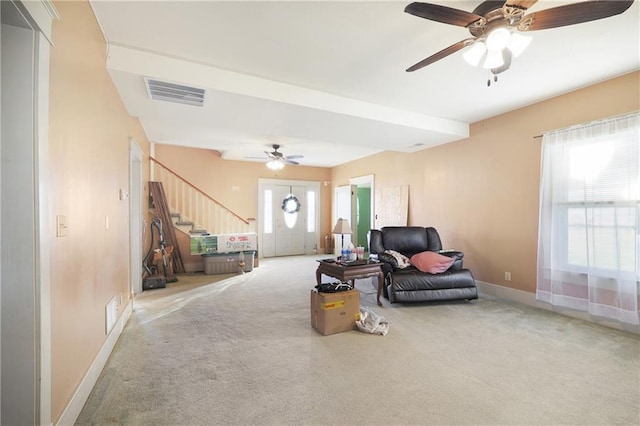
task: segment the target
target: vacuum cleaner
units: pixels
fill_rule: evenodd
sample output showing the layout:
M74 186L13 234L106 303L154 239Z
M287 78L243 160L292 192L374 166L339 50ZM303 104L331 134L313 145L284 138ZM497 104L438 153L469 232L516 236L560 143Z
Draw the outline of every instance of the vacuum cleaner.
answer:
M157 217L153 217L151 224L151 240L149 250L143 261L143 266L148 274L143 279L143 290L146 290L166 287L167 282L174 282L178 281L177 277L170 270L166 244L162 229L162 221ZM158 230L158 251L161 255L162 259L162 268L161 272L156 265L149 267L149 260L153 256L154 250L153 250L155 234L154 229Z

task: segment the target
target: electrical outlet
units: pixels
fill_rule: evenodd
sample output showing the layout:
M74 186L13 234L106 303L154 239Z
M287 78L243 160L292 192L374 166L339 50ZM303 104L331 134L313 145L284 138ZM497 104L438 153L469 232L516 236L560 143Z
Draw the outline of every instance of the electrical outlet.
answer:
M511 273L509 272L505 272L504 277L505 281L510 282L511 280Z

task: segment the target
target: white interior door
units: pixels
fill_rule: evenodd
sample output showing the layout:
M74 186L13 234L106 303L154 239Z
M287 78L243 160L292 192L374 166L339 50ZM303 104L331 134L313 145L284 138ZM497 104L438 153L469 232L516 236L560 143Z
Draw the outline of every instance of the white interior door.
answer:
M51 381L50 356L50 312L48 252L50 235L47 186L39 186L47 177L48 69L49 51L41 33L36 31L32 18L20 2L0 1L0 120L2 124L0 131L0 286L1 290L0 311L0 424L50 424Z
M143 187L143 168L142 164L143 152L136 142L132 138L130 149L130 169L129 212L130 234L130 291L135 295L142 293L142 254L143 250L142 219Z
M355 185L339 186L335 188L334 197L334 205L332 225L333 227L340 218L348 220L353 233L354 231L354 226L357 222L357 201L356 196L357 186ZM335 242L334 255L340 255L344 240L344 246L348 246L354 242L353 234L335 234L334 236Z

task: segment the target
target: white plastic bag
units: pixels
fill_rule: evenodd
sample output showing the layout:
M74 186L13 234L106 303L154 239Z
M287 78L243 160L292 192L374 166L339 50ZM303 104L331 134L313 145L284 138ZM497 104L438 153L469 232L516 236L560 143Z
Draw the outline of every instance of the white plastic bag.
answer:
M356 321L356 325L360 331L373 334L380 334L383 336L387 334L389 330L389 321L387 320L370 309L366 307L360 307L360 319Z

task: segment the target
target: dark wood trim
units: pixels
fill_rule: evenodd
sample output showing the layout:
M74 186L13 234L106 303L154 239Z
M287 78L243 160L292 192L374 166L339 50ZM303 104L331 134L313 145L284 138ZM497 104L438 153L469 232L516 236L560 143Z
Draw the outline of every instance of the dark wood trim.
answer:
M230 209L221 203L211 197L204 191L197 187L186 179L177 173L161 162L152 157L149 157L151 161L161 166L176 176L183 181L188 185L199 192L205 197L218 205L243 222L247 225L249 225L248 220L244 219L235 213Z

